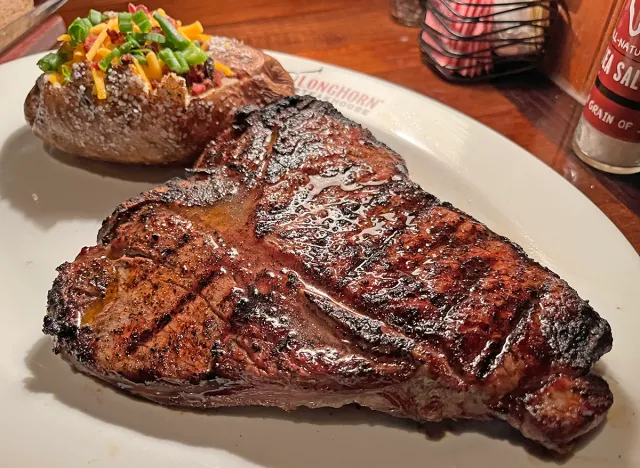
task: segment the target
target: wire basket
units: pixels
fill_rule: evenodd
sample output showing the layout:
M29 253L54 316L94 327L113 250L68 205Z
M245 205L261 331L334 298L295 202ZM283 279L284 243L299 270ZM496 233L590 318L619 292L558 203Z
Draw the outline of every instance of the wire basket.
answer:
M486 80L525 71L536 67L545 53L551 26L558 12L558 0L511 1L507 0L480 0L476 2L452 0L427 0L425 14L419 39L420 48L424 62L435 69L448 80L464 82Z

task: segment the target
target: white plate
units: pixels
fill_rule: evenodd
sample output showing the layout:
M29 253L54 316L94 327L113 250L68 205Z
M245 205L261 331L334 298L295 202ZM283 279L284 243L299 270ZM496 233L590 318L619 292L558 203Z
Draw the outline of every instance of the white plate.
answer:
M40 333L48 291L59 263L73 259L82 246L94 244L99 224L118 203L169 177L165 171L153 170L132 176L126 170L49 156L24 123L22 102L38 74L35 57L29 57L0 67L0 362L0 466L13 467L176 467L372 467L537 466L543 462L519 436L502 424L471 423L429 426L430 437L412 423L365 410L302 410L290 413L268 408L240 408L202 413L182 412L135 400L75 373L50 351L50 340ZM583 195L533 156L492 131L465 116L413 92L364 75L288 55L275 55L293 73L300 91L331 99L344 114L363 124L406 158L412 177L426 189L487 223L491 228L521 244L527 252L568 280L612 325L615 348L597 365L613 389L615 400L607 422L565 466L639 466L640 440L638 425L640 381L638 357L640 258L614 225Z

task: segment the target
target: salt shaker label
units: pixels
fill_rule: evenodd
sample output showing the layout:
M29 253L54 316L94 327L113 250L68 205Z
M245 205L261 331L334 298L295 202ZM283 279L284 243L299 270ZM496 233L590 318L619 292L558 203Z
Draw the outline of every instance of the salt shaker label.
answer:
M622 140L640 142L640 0L628 0L602 61L601 68L584 110L584 117L591 125L603 133Z

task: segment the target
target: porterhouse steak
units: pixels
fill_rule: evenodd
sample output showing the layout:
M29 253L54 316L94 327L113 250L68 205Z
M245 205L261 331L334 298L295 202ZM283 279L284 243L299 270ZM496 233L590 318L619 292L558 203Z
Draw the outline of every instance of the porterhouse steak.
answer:
M292 97L259 111L245 110L239 114L235 126L210 145L186 179L176 179L119 206L103 224L96 246L85 248L73 262L63 264L49 294L44 332L55 336L54 351L77 368L139 396L164 404L203 407L246 405L336 407L353 402L398 416L429 421L449 418L506 419L527 437L557 451L567 451L577 437L602 422L613 400L606 381L590 373L592 365L612 347L610 327L567 283L526 256L522 249L410 181L402 159L363 128L342 116L330 104L307 97Z

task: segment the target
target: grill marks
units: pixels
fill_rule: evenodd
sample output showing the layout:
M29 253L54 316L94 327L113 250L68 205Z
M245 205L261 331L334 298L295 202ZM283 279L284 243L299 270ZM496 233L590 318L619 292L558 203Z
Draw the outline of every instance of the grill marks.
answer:
M224 251L214 233L204 235L189 221L176 215L165 206L146 205L130 216L129 221L115 227L110 245L112 257L136 252L137 256L134 260L126 257L113 261L127 265L128 271L122 271L119 299L114 305L119 312L105 311L101 314L111 320L110 324L98 322L91 325L103 335L98 345L100 352L109 356L109 349L123 349L113 357L121 361L119 367L132 381L160 373L186 375L190 380L209 371L208 352L215 338L227 328L216 304L208 301L203 292L217 285L224 287L233 280L226 276Z
M162 330L173 320L175 316L185 311L188 305L192 303L198 298L200 298L200 294L203 289L210 284L213 279L219 275L219 271L212 271L199 280L186 294L182 296L177 304L170 310L166 312L154 321L154 327L145 330L139 334L132 334L129 345L127 347L125 353L128 355L135 353L142 345L147 343Z
M416 187L389 179L372 179L369 174L372 169L368 167L364 171L354 167L345 172L332 175L309 175L298 172L284 181L267 187L258 207L256 230L261 235L267 235L266 240L282 252L298 259L316 279L328 280L338 288L350 281L350 277L362 270L377 257L385 254L385 249L404 229L413 212L431 201L426 197L403 197L399 194L407 194Z
M495 369L503 355L510 351L510 346L515 340L519 339L527 326L527 323L536 308L537 293L532 292L528 299L519 304L510 318L506 320L508 331L507 333L497 334L486 341L485 349L479 353L474 361L472 370L479 378L484 379Z

